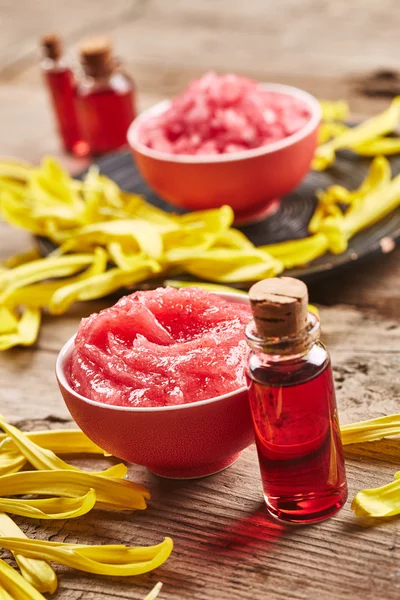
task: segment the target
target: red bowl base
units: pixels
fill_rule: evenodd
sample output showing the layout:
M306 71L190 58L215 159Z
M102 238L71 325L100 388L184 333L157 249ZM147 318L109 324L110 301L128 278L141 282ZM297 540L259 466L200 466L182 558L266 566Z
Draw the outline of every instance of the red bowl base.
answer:
M280 199L275 199L268 202L266 206L259 207L245 212L235 213L234 226L245 225L255 223L262 221L276 213L279 208L280 204Z
M196 479L208 476L213 475L231 466L240 456L241 452L239 452L223 461L218 461L214 463L194 467L190 468L172 469L167 468L163 469L148 467L149 471L155 475L169 479Z

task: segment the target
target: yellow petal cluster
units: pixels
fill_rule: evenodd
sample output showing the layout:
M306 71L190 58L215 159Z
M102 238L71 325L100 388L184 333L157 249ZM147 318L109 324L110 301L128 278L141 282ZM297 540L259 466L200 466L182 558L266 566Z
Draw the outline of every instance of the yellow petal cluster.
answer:
M323 123L338 122L344 121L348 118L349 114L349 106L347 102L343 100L327 100L321 99L319 101L321 109Z
M5 422L4 418L0 414L0 428L7 434L21 454L32 466L39 470L71 470L83 472L79 468L72 466L61 459L51 450L41 447L21 431L17 428ZM110 476L115 477L116 467L111 467L113 468L93 474L105 477ZM125 465L118 465L121 473L121 477L125 477L127 470Z
M309 224L309 237L297 240L263 246L262 249L283 263L286 269L303 265L325 254L328 250L335 254L340 254L347 250L350 239L361 230L372 225L400 206L400 176L392 177L390 165L387 159L382 156L377 156L372 162L365 178L358 189L350 191L339 185L334 185L325 190L317 192L318 203Z
M118 466L109 469L106 477L81 471L65 470L39 471L25 471L2 476L0 480L1 495L5 496L30 494L71 498L81 497L91 489L95 490L97 507L113 510L144 510L146 506L146 499L150 498L150 494L146 488L125 479L121 479L127 471L121 470ZM113 477L112 469L116 469Z
M355 495L351 506L357 516L364 517L384 518L394 516L400 514L400 471L395 474L395 481L383 486L376 488L362 490Z
M129 547L122 545L94 546L30 540L8 515L12 514L35 519L69 519L84 515L95 507L112 510L144 510L150 495L147 489L126 479L127 467L121 463L100 472L85 472L60 459L53 450L65 452L84 452L103 454L102 450L94 444L80 431L74 430L40 432L25 434L0 416L0 428L4 432L0 437L0 547L9 549L13 553L21 574L5 563L0 562L0 600L32 600L44 598L41 593L54 593L57 587L57 576L49 561L96 574L121 576L142 574L154 569L164 563L173 549L172 539L168 538L158 545L145 547ZM27 462L37 470L20 471ZM158 595L160 584L148 596L153 599Z
M79 429L64 429L60 430L49 430L29 432L23 434L41 448L50 450L54 453L59 454L73 454L77 453L104 454L104 451L95 444ZM16 450L16 447L12 439L5 434L0 434L0 455L5 450Z
M377 440L384 438L396 436L400 436L400 413L347 425L341 427L341 437L344 445L356 443L360 443Z
M3 547L32 559L40 558L83 571L100 575L119 576L129 576L143 574L155 569L165 562L171 553L173 548L172 539L167 537L159 544L154 546L134 547L128 547L124 545L105 545L97 546L91 545L71 544L13 537L1 537L0 542Z
M0 600L45 600L45 597L26 579L4 561L0 559Z
M79 517L89 512L96 505L96 495L95 491L92 487L87 493L80 497L68 498L32 499L0 498L0 511L7 513L31 518L44 519L66 519Z
M359 517L366 517L381 518L394 516L400 514L400 471L395 474L395 481L377 488L367 489L358 492L353 499L351 507ZM341 427L341 436L344 445L350 444L367 442L395 436L400 436L400 413L347 425Z
M335 151L346 149L363 156L372 156L397 154L400 150L400 138L386 137L395 131L400 122L400 96L397 96L386 110L354 127L346 127L341 121L347 117L347 111L334 103L322 102L322 121L319 132L319 145L313 160L312 168L319 171L326 169L335 161Z
M45 592L54 593L57 588L57 577L53 568L41 558L28 558L17 552L12 552L17 563L23 578L34 588L40 592L47 593ZM14 521L6 514L0 514L0 539L4 536L9 536L26 539L26 536ZM0 580L1 583L1 575Z
M140 196L124 192L111 180L99 174L94 166L82 182L72 179L54 159L46 158L38 168L11 162L0 162L0 213L7 222L52 240L57 248L48 258L40 258L34 250L4 263L0 271L0 308L2 315L0 330L0 349L7 349L19 344L29 345L36 339L40 323L40 311L45 308L52 314L57 315L66 311L73 302L91 300L107 295L122 287L131 287L145 280L167 276L171 273L187 273L216 282L227 283L238 281L248 282L280 273L283 269L282 263L263 249L256 248L243 234L232 228L234 214L230 207L224 206L219 209L199 211L183 215L169 214L150 205Z

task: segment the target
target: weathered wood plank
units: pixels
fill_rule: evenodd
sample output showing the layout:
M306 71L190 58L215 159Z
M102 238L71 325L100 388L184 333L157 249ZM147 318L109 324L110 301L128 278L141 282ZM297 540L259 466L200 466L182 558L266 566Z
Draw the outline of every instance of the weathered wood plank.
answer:
M372 309L389 318L400 319L400 251L397 249L389 255L369 259L357 268L349 270L332 278L328 278L310 287L310 294L313 301L329 304L344 303Z

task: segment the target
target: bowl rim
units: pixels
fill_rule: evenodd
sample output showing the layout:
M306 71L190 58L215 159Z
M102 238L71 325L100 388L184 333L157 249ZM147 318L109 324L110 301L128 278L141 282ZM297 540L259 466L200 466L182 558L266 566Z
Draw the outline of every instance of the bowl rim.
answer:
M131 124L127 133L127 140L132 150L151 158L165 162L196 164L215 164L248 159L272 153L290 146L305 138L319 125L322 114L321 106L316 98L306 91L296 87L283 84L259 82L261 86L266 90L287 95L299 99L305 103L311 111L311 117L303 127L295 133L280 140L254 149L225 154L211 155L195 155L175 154L154 150L141 143L138 138L138 132L141 124L152 117L166 111L171 104L172 100L164 100L141 112Z
M226 399L245 392L248 390L247 385L227 393L207 399L184 404L156 407L136 407L112 405L92 400L80 394L73 389L68 382L65 372L65 368L67 361L71 354L77 332L65 342L57 357L55 369L56 377L60 385L70 394L76 398L88 404L105 409L109 409L126 412L138 412L142 413L149 412L170 412L176 410L181 410L203 406L209 404ZM210 292L235 303L250 305L250 298L238 294L226 292Z

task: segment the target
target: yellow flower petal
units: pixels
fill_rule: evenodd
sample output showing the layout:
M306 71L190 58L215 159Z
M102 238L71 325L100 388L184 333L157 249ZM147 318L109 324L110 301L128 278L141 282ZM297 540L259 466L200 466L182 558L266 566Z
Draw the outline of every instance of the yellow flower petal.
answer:
M145 600L156 600L161 590L163 585L162 582L158 582L144 599Z
M396 479L395 481L381 487L363 490L357 493L354 498L351 507L355 512L357 516L366 516L378 518L394 516L400 514L400 480Z
M332 121L330 122L322 122L319 127L318 132L318 144L320 145L327 142L333 138L341 135L348 130L348 127L340 123Z
M66 519L79 517L89 512L94 506L96 502L96 495L94 490L90 489L86 494L80 497L71 498L31 499L14 499L0 498L0 512L39 519Z
M319 102L321 107L322 115L322 120L327 122L332 121L342 121L346 120L349 114L349 107L347 102L343 100L324 100L320 99Z
M143 510L147 507L145 500L151 497L146 488L130 481L123 479L102 476L79 471L54 470L52 471L34 471L18 472L0 477L0 488L2 496L31 494L49 496L57 496L69 498L81 497L91 489L95 489L97 501L96 506L113 510ZM119 468L117 464L117 476L120 476ZM111 468L107 472L111 475Z
M60 314L66 310L74 302L78 300L83 301L95 299L108 295L122 287L129 286L147 279L155 273L155 265L153 260L148 260L133 271L128 272L118 268L114 268L83 281L70 285L58 289L52 297L49 309L52 314Z
M389 161L382 156L378 156L371 163L367 175L359 187L355 190L351 191L339 185L330 186L327 190L317 192L317 196L319 201L319 206L325 210L325 216L335 216L335 212L332 212L332 208L337 208L336 204L358 204L371 192L383 189L391 182L391 169ZM309 232L314 233L319 230L313 224L314 215L309 224Z
M32 248L31 250L15 255L9 258L3 262L4 266L10 269L14 268L40 258L41 258L38 248Z
M45 448L57 454L89 453L100 454L105 454L103 450L95 444L79 429L66 429L58 430L50 430L31 432L25 434L28 438L42 448ZM17 450L13 441L4 434L0 434L0 459L4 450L17 452Z
M164 253L162 257L162 262L169 266L175 263L179 263L196 258L213 245L217 237L216 233L209 232L203 229L196 231L189 231L185 229L179 229L179 230L167 233L164 237Z
M282 263L274 258L266 252L258 249L250 250L245 252L240 250L218 248L203 252L199 258L186 261L184 263L185 270L193 275L216 282L227 283L242 281L254 281L265 278L274 276L280 273L283 269Z
M6 159L0 161L0 178L6 178L15 180L23 182L27 182L31 177L35 170L36 169L29 164L16 160Z
M231 228L218 234L215 242L214 247L223 247L240 249L245 250L250 249L254 249L254 245L241 231Z
M10 193L10 190L3 190L0 182L0 188L1 192L0 197L0 213L7 222L15 226L29 231L37 235L45 235L46 231L46 227L44 223L38 221L27 208L24 203L21 202L16 194Z
M129 252L125 251L121 243L117 242L110 242L107 246L108 253L117 266L123 270L132 273L140 269L144 266L151 268L155 274L160 271L160 267L157 261L147 257L143 252L139 252L133 251Z
M46 600L44 596L14 569L7 564L7 563L0 559L0 584L10 596L5 595L3 593L3 597L8 600L9 596L13 600Z
M16 290L29 286L34 283L49 279L67 276L82 270L93 262L93 254L82 254L80 255L53 257L37 260L13 269L0 273L0 302L3 304L8 304L10 298Z
M164 285L172 287L179 289L180 288L188 288L195 287L203 289L212 292L229 293L233 293L247 296L247 292L239 289L227 286L220 285L201 282L187 282L176 280L165 280Z
M329 241L324 234L318 233L318 234L302 239L267 245L260 248L283 263L284 267L288 269L306 264L310 262L316 258L325 254L329 247Z
M331 164L335 158L335 151L343 149L351 149L356 148L386 134L393 132L399 123L400 119L400 96L394 99L388 109L381 113L365 121L354 128L350 128L345 132L318 147L313 162L312 167L317 170L322 170Z
M39 540L23 540L11 537L1 537L0 542L1 546L30 558L42 557L65 566L91 573L113 576L131 576L146 573L160 566L166 561L173 549L173 543L171 538L165 538L163 542L155 546L141 547L129 547L121 545L114 545L92 546L43 541Z
M181 229L196 231L203 229L210 233L219 234L229 228L232 224L234 220L234 212L230 206L225 205L217 209L212 209L189 212L183 215L176 216L175 219Z
M400 413L387 416L350 424L341 427L342 444L346 444L359 443L381 439L385 437L390 437L400 435Z
M400 204L400 176L398 175L389 183L381 188L375 189L365 196L361 204L356 204L350 207L346 213L343 220L343 229L349 238L361 230L372 225L377 222L397 208Z
M16 600L14 599L13 598L0 584L0 600Z
M157 207L150 204L140 195L123 192L119 190L125 212L123 218L127 218L127 217L145 220L152 223L157 224L159 231L163 233L176 229L177 225L175 219L175 215L172 213L168 213Z
M0 453L0 476L3 475L12 473L17 472L25 466L26 460L16 448L12 449L4 449L1 446Z
M82 245L86 247L93 245L106 245L111 242L120 241L118 242L132 245L132 250L138 252L142 252L151 258L157 259L161 256L163 248L162 239L160 232L156 224L149 223L145 220L133 219L125 219L123 220L115 220L92 224L82 227L78 230L74 230L60 234L59 242L72 238L74 244L74 248L78 249Z
M338 254L344 252L348 246L349 239L361 230L380 220L400 205L400 175L391 180L391 172L390 165L387 159L383 157L378 157L372 162L367 176L357 190L349 191L341 186L332 186L325 191L318 193L319 203L309 225L310 232L324 234L328 240L329 251ZM347 210L343 213L338 207L339 203L349 204Z
M69 278L60 278L53 281L31 285L7 291L4 301L6 305L12 307L20 305L25 305L33 308L46 307L50 304L55 293L60 289L65 289L69 286L88 279L93 276L102 273L106 270L108 258L106 251L103 248L97 247L92 255L92 263L84 272Z
M52 567L43 560L42 557L34 558L28 558L16 552L13 553L25 581L35 588L40 592L47 593L45 592L54 593L57 588L57 577L55 572ZM9 516L0 512L0 536L10 536L8 537L27 539L24 533ZM0 583L6 587L2 578L1 565L0 568ZM30 598L35 598L35 596L27 596ZM14 597L18 598L21 597L17 595ZM42 598L40 593L38 597ZM7 587L8 591L12 591Z
M8 334L13 333L17 333L18 329L18 319L14 311L4 306L0 306L0 335Z
M381 137L383 138L378 138L362 145L353 148L353 151L357 154L363 156L372 156L383 155L387 156L396 154L400 153L400 137Z
M5 422L3 417L0 414L0 427L13 441L15 445L28 462L38 470L61 470L63 469L84 472L77 467L72 466L61 459L52 451L39 446L26 435L16 427ZM111 469L96 473L92 473L98 475L115 477L116 469L114 465ZM117 467L122 477L126 477L127 469L124 464Z
M31 345L36 341L39 331L41 319L41 313L39 309L33 308L26 308L21 317L18 323L18 329L16 333L13 333L0 335L0 351L8 349L17 345L22 345L27 346Z

